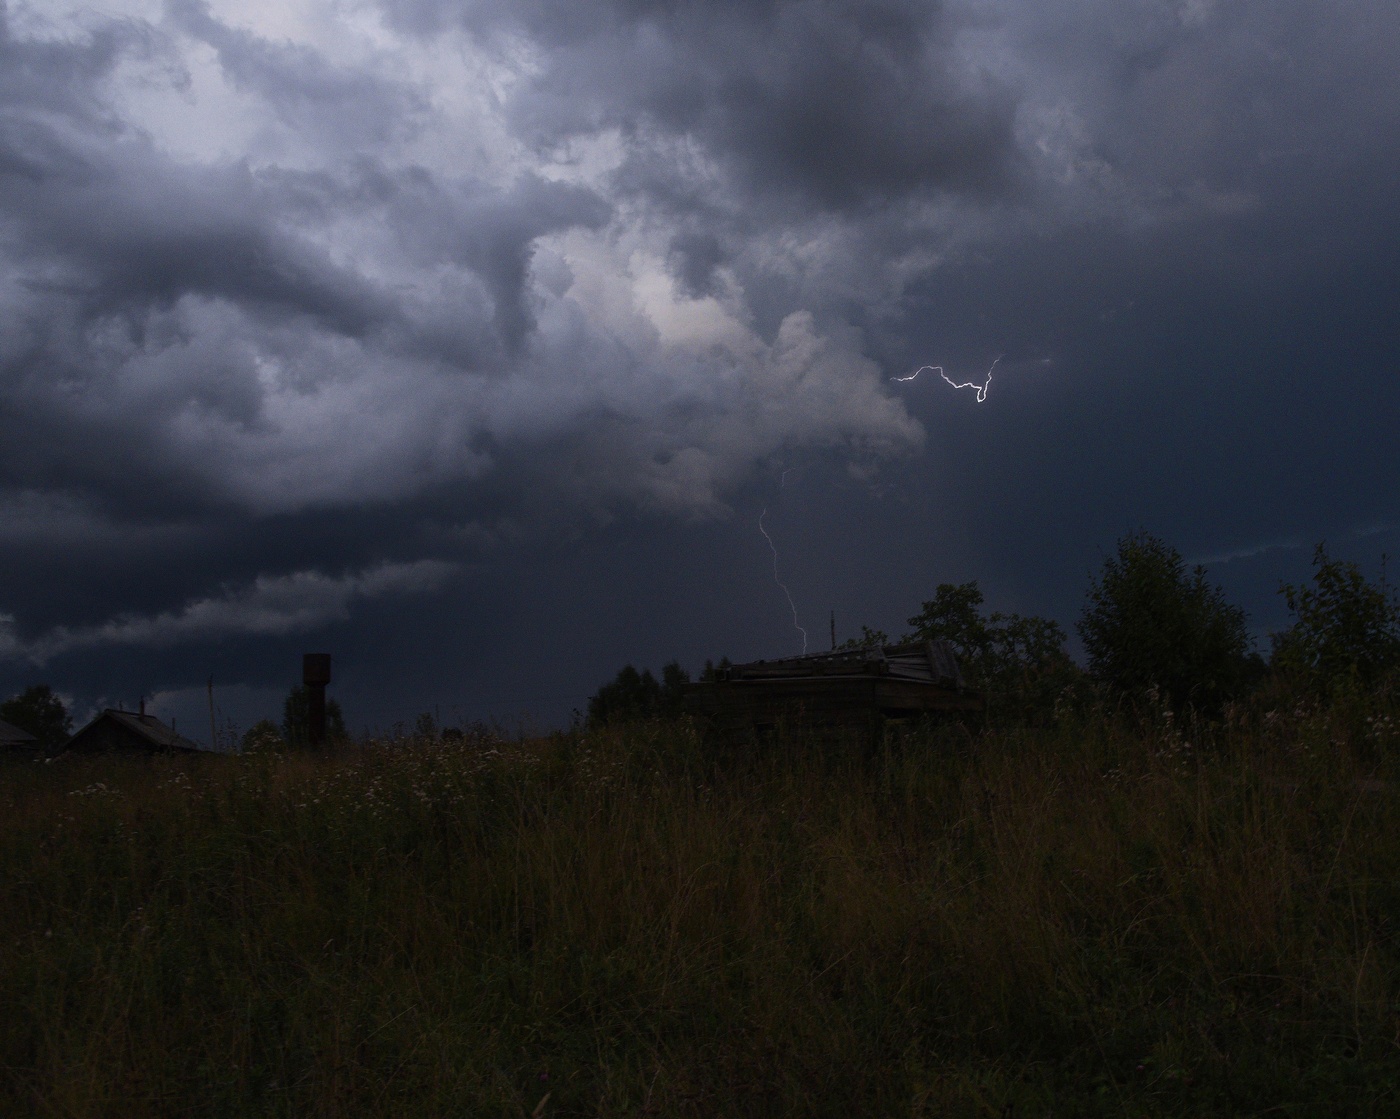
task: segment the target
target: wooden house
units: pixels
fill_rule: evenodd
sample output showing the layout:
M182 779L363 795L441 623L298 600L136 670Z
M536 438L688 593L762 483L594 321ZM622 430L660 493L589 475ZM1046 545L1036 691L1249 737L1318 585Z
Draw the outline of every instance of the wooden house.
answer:
M817 730L871 730L886 723L941 713L980 711L985 706L981 695L967 686L949 643L940 641L868 647L729 666L716 671L713 678L690 686L686 696L687 707L711 729L728 734L768 731L780 724Z
M33 734L9 723L0 720L0 752L8 753L21 752L35 755L39 749L39 741Z
M139 712L128 712L116 709L106 709L72 736L62 750L62 754L85 754L108 753L143 754L208 752L208 748L182 736L153 716L144 713L144 702Z

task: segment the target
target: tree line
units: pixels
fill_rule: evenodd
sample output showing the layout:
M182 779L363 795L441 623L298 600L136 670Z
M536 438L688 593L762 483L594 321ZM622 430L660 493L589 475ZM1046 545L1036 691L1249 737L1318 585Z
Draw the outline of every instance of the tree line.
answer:
M1065 698L1094 688L1100 694L1133 701L1151 700L1211 717L1226 704L1270 683L1278 691L1323 698L1375 687L1400 673L1400 598L1386 580L1369 581L1357 564L1332 558L1323 543L1315 548L1310 582L1279 587L1294 622L1271 637L1267 657L1254 648L1245 612L1208 581L1204 566L1189 567L1177 550L1151 534L1141 530L1123 537L1090 582L1076 629L1084 645L1085 665L1077 665L1067 653L1068 635L1058 622L1039 616L987 611L977 581L941 584L906 623L911 629L893 641L940 640L950 643L969 682L987 696L990 710L1012 718L1045 718ZM628 664L588 699L586 718L590 724L681 716L690 674L676 660L662 667L660 678ZM50 686L40 682L0 704L0 719L33 734L44 754L59 750L74 731L69 711ZM285 696L281 723L264 718L242 735L243 750L297 749L308 744L306 688L297 686ZM340 705L327 699L327 732L331 742L348 738ZM846 649L893 643L888 633L862 625L861 635L844 643ZM701 681L728 664L726 659L706 663Z
M73 734L73 720L62 698L46 683L36 683L0 704L0 719L35 736L40 755L49 756L59 751ZM243 751L276 751L305 748L309 745L307 689L299 685L290 690L283 703L283 716L280 724L265 718L256 723L242 735L240 744ZM331 742L343 741L349 738L341 708L336 699L328 698L326 705L327 738Z
M1131 702L1152 702L1213 717L1227 704L1269 684L1278 690L1326 699L1341 692L1372 688L1400 673L1400 599L1384 579L1369 581L1356 563L1334 559L1322 543L1315 548L1310 582L1279 587L1294 621L1287 629L1271 636L1267 657L1254 648L1245 613L1208 580L1203 565L1189 566L1177 550L1150 533L1139 531L1124 536L1090 581L1076 629L1084 645L1085 665L1077 665L1068 654L1068 635L1058 622L1043 617L984 611L984 596L976 581L940 584L907 623L911 630L893 641L887 633L867 627L841 649L922 640L948 641L968 681L987 695L989 710L1013 717L1045 717L1063 698L1088 692ZM679 715L689 675L675 661L663 667L661 680L628 664L589 699L587 717L591 723Z

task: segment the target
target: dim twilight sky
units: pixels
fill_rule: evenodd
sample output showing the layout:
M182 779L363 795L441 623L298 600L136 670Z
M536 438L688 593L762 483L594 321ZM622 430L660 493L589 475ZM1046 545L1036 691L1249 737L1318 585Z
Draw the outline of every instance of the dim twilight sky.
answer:
M436 709L445 723L492 717L555 726L622 665L792 654L802 647L758 522L761 514L813 650L866 624L896 632L939 583L978 579L991 607L1076 621L1088 579L1124 532L1146 528L1207 568L1262 636L1286 623L1278 582L1305 579L1316 541L1373 572L1400 540L1400 7L1392 0L217 0L115 0L92 6L0 1L0 692L46 680L82 713L144 695L198 738L210 674L222 713L242 725L277 712L307 650L334 654L336 695L356 731ZM941 364L955 381L976 381L1001 357L983 403L917 367Z

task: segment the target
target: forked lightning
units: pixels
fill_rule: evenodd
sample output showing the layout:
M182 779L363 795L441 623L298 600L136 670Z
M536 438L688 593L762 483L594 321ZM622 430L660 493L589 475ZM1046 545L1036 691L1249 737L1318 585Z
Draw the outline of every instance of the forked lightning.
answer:
M1004 355L1000 355L992 363L982 384L974 382L958 383L949 378L942 366L928 365L921 367L913 373L907 376L890 378L897 382L906 382L915 380L923 371L936 371L948 385L956 389L972 388L976 390L976 399L978 403L984 402L988 391L994 370Z

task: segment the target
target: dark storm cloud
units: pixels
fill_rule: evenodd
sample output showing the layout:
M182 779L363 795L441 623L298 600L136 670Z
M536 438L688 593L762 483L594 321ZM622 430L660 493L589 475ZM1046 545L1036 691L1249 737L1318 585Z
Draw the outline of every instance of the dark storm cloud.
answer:
M149 55L159 53L158 37L136 23L108 19L78 40L49 40L14 36L9 4L0 4L0 100L7 105L22 105L28 109L78 115L95 121L109 116L96 87L124 55L134 53Z
M186 602L180 609L151 616L125 615L88 627L59 626L31 641L23 641L13 632L12 619L0 615L0 656L22 656L39 666L64 653L109 646L168 646L197 640L244 634L278 636L305 633L348 618L350 605L355 599L437 591L454 572L453 564L423 559L415 563L382 564L370 570L334 577L312 571L277 577L260 577L247 587L225 588L218 596Z
M411 134L429 105L423 92L408 84L332 64L319 53L307 47L273 42L214 19L203 0L167 0L166 13L172 25L212 47L233 85L261 97L291 126L324 142L328 132L335 143L349 147L377 143Z
M730 3L543 0L528 4L435 5L419 0L389 0L387 8L406 28L440 28L459 12L464 25L481 35L524 34L538 47L540 68L511 99L511 119L539 145L559 144L574 136L615 129L644 150L635 166L638 179L658 172L658 151L676 184L707 178L720 168L722 181L761 199L777 193L785 203L840 210L867 210L903 196L951 190L985 194L1005 186L1013 159L1011 96L960 62L950 43L954 27L941 4L918 0L891 0L842 4L806 0Z
M382 181L384 210L402 245L416 263L430 267L448 262L466 267L482 279L494 305L493 323L506 351L516 352L535 325L526 285L536 240L546 234L576 227L595 229L605 224L611 210L593 191L524 174L507 193L470 183L444 188L425 172L415 171Z
M592 186L548 178L532 168L425 166L401 154L430 111L421 88L231 26L200 4L171 4L165 26L91 19L84 29L39 37L0 24L5 69L0 91L0 408L5 558L15 596L6 649L35 661L92 654L104 647L215 640L219 632L277 634L342 617L365 573L470 556L523 520L611 519L630 506L668 514L715 513L751 464L789 445L813 443L878 457L918 443L918 426L880 389L877 369L818 333L811 316L793 309L766 342L717 305L692 322L651 279L636 290L656 305L642 312L606 237L566 260L557 245L539 257L540 240L574 231L601 233L616 211ZM143 70L136 90L165 84L184 97L201 82L189 41L210 45L219 71L252 112L306 140L309 164L281 158L282 133L269 151L244 158L175 156L116 96L131 66ZM392 579L378 594L404 593Z
M997 606L1070 616L1085 571L1121 531L1159 527L1191 554L1218 555L1398 520L1385 429L1395 346L1400 22L1392 5L1356 0L1325 8L1304 0L1054 0L1048 3L384 0L385 25L309 0L269 10L174 0L159 23L94 15L57 27L0 5L0 576L0 641L17 664L43 660L98 695L119 656L133 687L186 687L195 650L226 676L268 687L267 649L291 657L313 634L359 652L362 689L412 703L409 679L472 680L482 703L528 703L534 686L559 715L625 659L771 652L793 634L755 518L764 507L803 616L832 603L845 621L897 626L939 580L980 577ZM933 382L889 380L932 361L968 380L1007 354L985 404Z
M718 237L712 233L695 231L678 233L670 242L670 260L674 273L687 292L696 298L715 293L715 269L726 259L726 253Z
M245 162L204 164L174 161L103 107L100 86L127 53L151 54L154 34L107 28L63 42L17 40L0 24L5 67L0 104L0 233L9 270L0 279L0 407L8 432L1 454L9 486L90 494L113 510L187 512L249 501L298 504L297 481L231 458L227 438L214 445L189 430L212 424L252 443L275 444L280 423L268 410L270 360L283 389L312 394L376 363L421 370L426 363L480 375L505 373L501 362L520 347L534 320L525 285L534 240L545 233L605 221L608 208L591 191L525 174L504 188L409 167L386 172L363 155L325 173L252 168ZM352 261L333 259L323 225L349 216L392 228L397 251L410 267L458 266L455 290L415 300ZM299 67L347 120L359 118L379 87L371 82L330 83L310 59L275 54L290 81ZM261 60L256 77L273 87L281 75L249 35L223 35L220 57L241 51ZM201 10L184 10L184 19L212 38L219 29ZM241 470L247 475L231 495L227 482Z
M326 253L275 222L276 198L242 166L192 170L168 166L139 138L98 149L66 144L57 134L20 138L12 133L0 140L30 171L0 180L0 204L11 217L8 231L17 251L30 257L47 257L49 289L78 297L89 315L170 304L185 294L222 298L279 312L312 316L339 333L359 335L392 312L386 300L365 279L331 262Z

